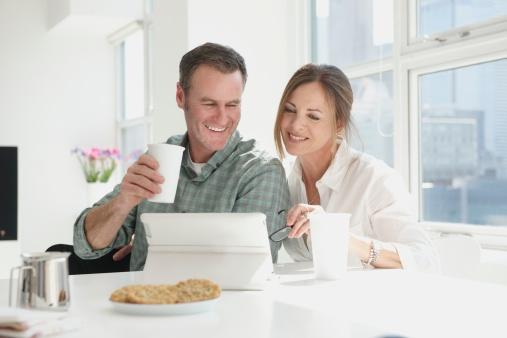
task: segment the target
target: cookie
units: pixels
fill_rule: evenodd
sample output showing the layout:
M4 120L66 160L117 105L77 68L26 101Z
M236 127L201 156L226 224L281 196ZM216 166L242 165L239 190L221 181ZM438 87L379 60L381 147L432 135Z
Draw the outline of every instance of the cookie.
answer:
M178 302L178 294L177 290L174 286L168 285L143 285L129 290L127 294L126 301L127 303L142 304L173 304Z
M178 290L179 301L183 303L190 302L212 299L219 297L221 292L220 287L215 283L208 280L202 279L188 279L190 280L183 281L176 284L176 287Z
M211 281L203 279L189 279L178 283L175 285L129 285L116 290L110 295L110 300L117 302L139 304L170 304L194 302L212 299L219 297L221 292L220 287L215 283Z
M129 285L116 290L111 294L110 299L112 301L125 303L127 302L127 298L129 291L135 289L135 288L141 286L139 285Z

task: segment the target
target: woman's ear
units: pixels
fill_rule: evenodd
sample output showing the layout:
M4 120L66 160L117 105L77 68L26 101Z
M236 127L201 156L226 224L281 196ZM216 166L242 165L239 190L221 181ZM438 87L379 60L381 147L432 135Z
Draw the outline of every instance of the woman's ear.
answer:
M337 121L336 124L336 138L342 140L346 138L347 131L346 129L347 125L345 122L341 121Z
M336 132L337 136L341 136L343 133L343 123L341 121L337 120L336 125Z

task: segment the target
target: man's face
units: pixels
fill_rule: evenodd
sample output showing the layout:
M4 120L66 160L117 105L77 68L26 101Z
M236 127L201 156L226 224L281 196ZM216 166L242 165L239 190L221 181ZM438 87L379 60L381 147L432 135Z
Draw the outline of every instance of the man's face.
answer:
M186 94L178 83L176 97L178 106L184 110L190 146L190 152L192 161L199 163L207 162L215 152L224 148L230 137L236 129L240 119L241 111L241 97L243 90L243 83L242 76L239 70L228 74L223 73L212 67L205 65L200 65L192 75L190 87Z

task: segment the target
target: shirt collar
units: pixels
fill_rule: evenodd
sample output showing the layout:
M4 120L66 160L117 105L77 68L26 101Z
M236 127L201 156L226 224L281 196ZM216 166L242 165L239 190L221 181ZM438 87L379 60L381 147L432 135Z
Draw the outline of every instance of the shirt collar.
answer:
M214 153L203 168L200 174L196 174L192 167L190 160L188 133L185 133L182 138L180 144L182 146L186 148L183 155L182 166L188 176L192 181L199 182L205 181L211 174L215 170L232 154L237 147L242 138L239 132L235 131L231 136L228 141L224 148Z

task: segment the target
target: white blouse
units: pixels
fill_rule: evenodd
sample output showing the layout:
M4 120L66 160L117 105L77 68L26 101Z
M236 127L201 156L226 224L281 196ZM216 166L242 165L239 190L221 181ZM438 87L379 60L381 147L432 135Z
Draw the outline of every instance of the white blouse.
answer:
M334 159L322 178L316 184L320 197L322 207L326 212L351 213L350 232L358 236L378 240L380 249L389 250L398 253L403 268L408 270L431 271L435 272L439 271L439 264L436 252L427 234L417 221L413 200L405 186L401 177L397 172L381 161L363 153L358 152L349 147L346 142L342 141ZM291 201L292 205L300 203L307 203L306 190L302 178L301 164L296 160L288 179ZM312 260L311 245L311 236L309 236L306 245L303 238L285 239L283 243L289 255L296 261L305 261ZM349 265L357 266L361 265L359 258L349 255Z

